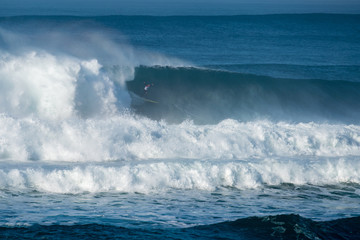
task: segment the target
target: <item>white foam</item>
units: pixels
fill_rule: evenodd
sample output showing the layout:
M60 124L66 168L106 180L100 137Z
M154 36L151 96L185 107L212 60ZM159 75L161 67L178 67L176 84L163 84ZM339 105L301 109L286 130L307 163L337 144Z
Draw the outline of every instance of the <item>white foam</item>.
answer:
M63 120L74 116L78 114L83 115L88 115L96 111L98 115L115 112L117 100L114 93L115 89L113 82L106 74L101 74L100 71L101 66L96 59L85 61L70 57L58 57L45 52L41 53L37 52L32 52L19 56L7 54L0 55L0 111L5 113L10 116L18 118L33 116L37 118L53 120ZM92 99L92 106L85 108L81 103L86 101L86 98ZM85 86L88 91L88 95L84 96L82 93ZM122 95L127 95L124 89Z
M360 126L355 125L302 123L301 124L277 123L266 121L260 121L244 123L233 120L225 120L216 125L205 125L199 126L187 121L177 125L168 124L162 121L155 121L124 113L118 115L92 119L74 118L59 121L50 121L42 119L30 118L15 119L6 115L0 115L0 156L2 160L22 161L33 160L42 161L97 162L118 160L155 159L177 159L181 158L194 159L224 160L273 157L271 156L288 157L315 156L322 157L333 157L360 156Z
M134 67L140 65L176 65L177 62L158 54L143 51L139 52L126 45L119 46L112 41L95 34L89 34L89 42L72 41L70 36L55 34L49 40L57 39L54 44L69 41L76 46L58 53L50 43L41 48L47 38L37 45L25 37L21 43L24 48L19 52L12 49L0 51L0 159L5 166L9 163L17 163L19 167L0 171L0 188L17 189L34 189L39 191L67 193L113 191L140 192L169 188L190 189L213 189L219 187L254 188L268 184L287 182L296 184L315 183L359 182L359 163L353 159L360 157L360 126L356 125L316 123L292 123L264 121L244 122L228 119L214 125L197 125L190 121L175 125L140 117L127 112L130 100L124 83L134 77ZM85 167L25 168L20 164L32 161L45 164L56 162L83 162ZM20 40L22 36L7 33L0 30L3 39ZM130 164L113 167L108 167L105 162L122 160ZM328 161L305 161L309 159L328 158ZM135 164L137 160L145 160L144 164ZM287 158L302 160L284 162ZM261 161L254 161L250 159L269 159ZM104 166L94 166L94 161ZM189 162L181 159L196 159ZM151 163L153 158L160 161Z
M255 160L222 162L182 160L176 161L166 161L131 164L127 164L119 166L77 166L67 169L60 166L54 169L50 168L33 168L0 170L0 188L15 191L34 191L60 193L107 192L139 192L143 193L165 191L169 189L191 189L212 191L217 188L228 187L240 189L253 189L260 188L266 185L277 185L283 183L290 183L298 185L307 184L319 185L345 183L360 183L360 162L354 159L317 159L317 161L297 160L273 159L269 158L261 161Z

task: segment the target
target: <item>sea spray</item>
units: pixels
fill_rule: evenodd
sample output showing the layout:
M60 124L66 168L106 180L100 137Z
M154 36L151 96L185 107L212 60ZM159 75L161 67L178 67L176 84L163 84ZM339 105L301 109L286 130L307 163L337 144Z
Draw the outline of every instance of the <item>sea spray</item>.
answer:
M71 194L109 192L123 192L130 193L137 192L146 194L174 190L197 190L214 191L220 188L234 188L239 190L264 188L266 186L280 186L281 184L310 185L340 184L345 183L360 184L360 163L354 158L350 159L334 158L317 158L309 157L305 160L297 158L266 158L262 160L256 159L244 161L229 160L215 161L204 161L185 159L175 162L167 160L154 160L150 161L115 164L111 166L93 165L81 165L70 167L65 167L61 165L46 165L42 167L11 168L0 171L0 188L9 191L37 191L51 193Z
M167 159L188 158L220 160L225 159L244 159L254 157L280 156L284 157L311 156L325 157L360 156L360 128L356 125L301 123L300 124L276 123L265 121L260 121L244 123L233 120L225 120L216 125L196 125L190 121L186 121L178 125L169 124L164 121L160 122L141 117L135 116L131 113L124 112L120 115L111 117L91 119L74 118L57 122L31 118L17 119L1 114L0 121L2 126L1 133L1 155L4 160L10 158L16 161L39 160L43 161L96 162L120 160L141 159Z

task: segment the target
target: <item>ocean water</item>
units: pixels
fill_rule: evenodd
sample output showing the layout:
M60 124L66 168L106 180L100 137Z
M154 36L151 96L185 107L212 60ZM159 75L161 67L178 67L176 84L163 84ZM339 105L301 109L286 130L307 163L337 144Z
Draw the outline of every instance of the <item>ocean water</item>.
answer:
M127 16L85 17L50 16L0 17L0 238L11 239L215 239L360 239L360 73L360 15L311 14L283 15L234 16L179 16L173 17ZM144 82L153 84L145 95Z

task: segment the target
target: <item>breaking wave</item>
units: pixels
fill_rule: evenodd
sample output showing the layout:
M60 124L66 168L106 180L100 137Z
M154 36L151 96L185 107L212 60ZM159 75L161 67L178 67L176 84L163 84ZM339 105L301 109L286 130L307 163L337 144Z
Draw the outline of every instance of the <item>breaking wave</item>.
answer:
M360 106L360 82L312 79L295 79L277 78L232 72L198 68L150 67L143 66L136 68L134 81L127 82L128 89L138 95L143 95L143 82L153 82L154 86L146 97L159 102L159 104L146 103L142 105L132 104L138 112L154 119L166 119L173 122L180 122L186 119L193 119L196 123L205 124L209 123L213 124L225 119L230 118L242 121L251 121L263 118L276 121L309 122L309 121L358 123Z
M53 31L54 23L40 26L30 34L24 30L35 26L37 23L16 24L17 28L4 27L0 29L0 160L3 167L0 171L0 189L19 189L63 193L96 192L108 191L141 192L170 188L189 189L215 189L219 187L256 188L260 186L285 183L302 184L320 184L350 182L359 183L360 167L356 160L360 154L360 128L357 124L360 116L360 82L301 79L284 79L192 67L180 60L144 50L135 49L116 34L90 30L82 25L61 26L62 31ZM154 83L147 95L143 96L144 81ZM134 99L135 93L140 100L145 97L160 102L154 103ZM102 162L122 163L116 166L98 166ZM62 164L75 161L78 165L65 168ZM26 165L30 163L39 163L38 168ZM18 162L25 162L23 166L13 167Z
M220 188L255 189L271 185L291 184L298 185L334 185L346 183L360 184L360 164L356 158L304 158L300 159L293 158L289 159L283 158L248 159L244 161L218 161L180 160L174 161L168 160L125 163L108 165L81 165L70 167L65 167L61 165L52 166L34 167L15 168L11 165L0 171L0 189L10 191L34 191L67 194L110 192L124 192L131 193L136 192L145 193L166 191L172 189L213 191Z

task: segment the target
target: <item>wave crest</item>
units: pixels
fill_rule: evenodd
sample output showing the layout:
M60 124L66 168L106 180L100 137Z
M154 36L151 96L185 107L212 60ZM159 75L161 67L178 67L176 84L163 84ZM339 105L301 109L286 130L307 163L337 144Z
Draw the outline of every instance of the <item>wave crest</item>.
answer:
M216 125L197 125L189 121L176 125L169 124L163 121L159 122L125 113L123 115L110 117L103 119L93 119L81 120L75 119L51 123L47 121L26 118L21 120L5 116L0 116L0 123L2 127L0 131L0 156L4 159L14 159L14 161L39 160L44 161L78 161L83 162L140 159L174 159L178 158L209 159L219 160L224 159L242 159L254 157L280 156L285 157L308 156L329 157L360 156L360 131L359 126L355 125L303 123L293 124L281 122L277 123L266 121L260 121L244 123L233 120L225 120Z

